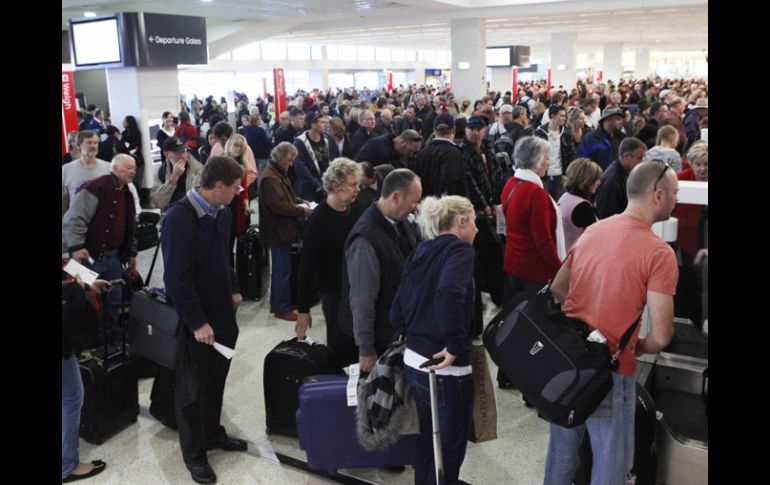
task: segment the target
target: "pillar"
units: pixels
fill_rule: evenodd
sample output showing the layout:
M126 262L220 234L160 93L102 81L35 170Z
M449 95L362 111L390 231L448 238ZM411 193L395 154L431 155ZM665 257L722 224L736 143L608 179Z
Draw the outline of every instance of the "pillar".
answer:
M555 33L551 35L551 59L552 85L558 89L559 85L563 86L565 90L569 93L577 83L576 64L576 51L575 47L576 33Z
M647 78L650 74L650 47L639 47L636 49L635 72L634 79L642 79Z
M465 19L451 20L450 27L451 31L452 85L457 100L468 99L472 102L484 96L486 92L486 74L485 57L486 41L485 34L486 24L484 19L473 18L475 19ZM461 69L457 66L461 64L468 69ZM422 75L424 82L424 71Z
M622 70L622 50L623 44L619 42L614 43L609 43L604 45L603 70L603 81L606 82L611 79L616 85L621 78Z
M126 115L133 115L136 119L142 136L142 152L145 163L143 179L133 181L137 187L152 188L154 181L155 173L151 151L151 142L149 132L149 120L155 120L160 119L163 112L168 111L178 115L180 108L177 68L143 68L129 67L121 68L107 69L107 84L111 118L113 123L122 130L122 122Z

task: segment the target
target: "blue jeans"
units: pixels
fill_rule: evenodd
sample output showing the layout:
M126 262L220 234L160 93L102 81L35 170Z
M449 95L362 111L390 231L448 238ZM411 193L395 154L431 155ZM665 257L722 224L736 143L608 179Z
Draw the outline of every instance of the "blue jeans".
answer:
M270 299L270 304L277 313L287 312L291 310L291 286L290 282L291 268L291 245L276 245L270 247L271 260L272 264Z
M465 456L472 418L474 388L472 375L458 377L437 375L437 396L445 483L450 484L458 481L459 471ZM417 452L414 465L415 473L415 485L432 485L436 484L434 457L429 382L428 374L406 366L405 374L416 401L419 419L420 433L418 437Z
M123 272L123 268L118 249L114 249L105 252L102 260L95 260L91 269L99 274L99 278L110 281L122 278ZM122 286L115 285L107 296L106 313L112 323L112 327L108 329L108 333L113 337L120 337L120 330L118 326L119 313L122 302ZM102 337L102 332L98 333L100 340Z
M62 374L61 378L62 386L62 479L72 473L79 463L79 434L80 414L84 397L84 393L79 366L75 354L67 358L62 358Z
M587 429L591 438L593 461L591 480L591 485L621 485L626 483L627 476L633 466L636 384L634 377L613 373L613 387L597 409L583 425L568 429L554 424L550 424L550 436L548 452L546 460L544 485L570 485L579 462L578 451Z

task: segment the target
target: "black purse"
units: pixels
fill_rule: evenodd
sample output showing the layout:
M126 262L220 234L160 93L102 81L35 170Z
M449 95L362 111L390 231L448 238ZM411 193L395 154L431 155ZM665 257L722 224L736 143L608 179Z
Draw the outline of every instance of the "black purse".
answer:
M535 407L543 418L552 423L568 428L580 425L594 412L613 386L612 371L617 369L619 356L628 343L641 317L631 324L622 337L616 352L610 355L608 344L586 340L590 328L585 323L567 317L553 300L549 290L550 282L537 295L528 297L513 307L507 307L494 317L484 330L483 342L494 362L502 369L516 387L521 390L524 399Z
M129 343L131 352L157 363L169 369L174 369L177 350L177 335L179 327L179 317L173 305L168 302L162 289L149 289L149 283L160 247L159 243L156 248L148 275L145 288L133 294L129 314Z

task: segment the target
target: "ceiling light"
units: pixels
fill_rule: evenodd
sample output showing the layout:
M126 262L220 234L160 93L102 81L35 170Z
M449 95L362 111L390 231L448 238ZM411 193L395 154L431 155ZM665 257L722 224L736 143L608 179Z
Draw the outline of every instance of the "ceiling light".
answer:
M91 11L86 11L88 12L84 12L84 17L95 17L98 15L95 12Z

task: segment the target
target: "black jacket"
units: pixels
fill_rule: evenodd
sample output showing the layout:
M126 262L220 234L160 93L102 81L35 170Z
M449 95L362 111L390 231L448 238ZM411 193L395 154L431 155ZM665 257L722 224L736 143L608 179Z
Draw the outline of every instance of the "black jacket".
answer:
M374 166L389 164L396 168L406 168L408 164L403 160L401 156L396 150L394 146L394 140L395 136L391 134L384 135L370 138L360 149L355 156L356 162L368 161Z
M576 155L574 139L570 129L566 127L561 127L560 148L560 154L562 175L567 173L566 172L568 165L574 160ZM546 123L545 125L542 125L535 130L534 135L547 141L548 141L548 131L550 123Z
M356 157L361 148L374 136L370 133L368 135L364 127L359 126L355 133L352 137L351 141L352 151Z
M423 196L434 196L439 197L443 194L467 196L467 189L465 185L465 172L463 166L463 157L461 151L453 142L443 139L434 139L431 143L427 144L417 155L413 170L421 179L423 190Z
M626 190L626 184L628 175L618 161L614 161L603 173L601 179L601 184L596 195L596 206L598 217L603 219L623 212L628 204L628 200Z
M464 138L457 143L462 153L468 197L478 212L488 206L491 207L500 203L500 197L503 185L502 168L497 162L491 150L482 142L480 153ZM482 157L482 152L486 158L486 168Z

